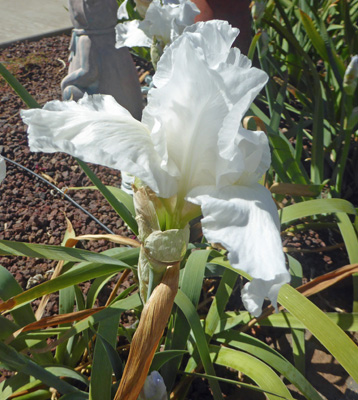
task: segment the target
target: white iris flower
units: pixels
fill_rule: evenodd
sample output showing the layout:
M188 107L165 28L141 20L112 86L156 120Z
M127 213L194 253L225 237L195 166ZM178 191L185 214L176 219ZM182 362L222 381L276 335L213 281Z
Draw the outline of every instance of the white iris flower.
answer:
M189 0L153 0L150 4L147 10L143 21L135 20L119 23L116 27L116 47L151 47L153 41L153 37L162 42L164 46L172 42L180 35L186 27L193 24L195 16L200 13L196 5ZM124 17L123 6L119 11L118 16Z
M160 197L170 216L168 229L184 228L190 219L201 213L203 233L208 241L222 244L228 251L228 258L232 266L248 273L254 279L243 287L242 297L246 308L255 316L260 314L264 298L268 297L275 307L279 288L291 279L286 269L280 237L278 213L269 191L257 182L270 166L270 152L267 137L263 132L245 130L240 123L252 101L268 80L266 73L251 66L249 59L231 46L239 32L226 22L214 20L189 26L180 37L167 48L160 60L154 79L155 87L150 92L141 123L109 95L87 96L77 102L51 101L41 109L31 109L20 113L28 127L30 150L50 153L62 151L86 161L126 171L138 177Z

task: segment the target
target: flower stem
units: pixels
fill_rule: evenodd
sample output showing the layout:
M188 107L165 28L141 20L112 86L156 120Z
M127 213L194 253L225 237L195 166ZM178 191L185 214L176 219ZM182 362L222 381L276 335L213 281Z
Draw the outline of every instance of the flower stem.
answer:
M145 304L138 327L135 333L131 344L129 356L116 394L113 400L137 400L137 399L146 379L153 357L169 318L178 289L180 262L177 262L167 268L162 281L154 290L147 303Z
M159 285L162 280L164 273L160 272L156 272L153 268L149 268L149 281L148 285L147 298L146 300L148 301L151 295L155 288Z

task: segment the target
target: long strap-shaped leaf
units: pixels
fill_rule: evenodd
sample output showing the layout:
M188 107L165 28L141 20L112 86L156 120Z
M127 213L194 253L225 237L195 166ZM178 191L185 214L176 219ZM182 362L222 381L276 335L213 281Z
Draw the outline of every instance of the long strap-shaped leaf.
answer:
M5 301L12 297L18 294L22 293L22 289L11 273L7 269L0 265L0 298ZM12 312L12 316L17 324L21 326L34 322L36 320L32 309L30 305L26 305L19 309Z
M83 310L82 313L86 313L87 312L89 316L79 321L62 333L57 341L49 344L45 350L50 350L60 343L62 343L70 338L75 335L80 333L104 320L115 317L123 312L123 311L136 308L142 304L138 293L130 296L120 300L114 303L110 306L101 308L97 311L98 309L87 310ZM41 321L30 325L24 329L42 329Z
M111 190L108 189L83 161L76 159L82 169L93 183L100 191L113 208L123 220L129 227L135 235L138 235L138 226L136 220L132 214L124 204L124 203L118 200L114 195Z
M216 374L212 363L210 357L209 350L207 342L205 333L201 324L200 319L195 308L192 303L184 293L180 289L175 297L175 302L181 310L185 316L191 328L196 341L197 348L200 356L200 358L206 373L209 375L215 376ZM209 383L211 388L213 392L214 398L216 400L222 399L222 393L217 381L209 378Z
M41 258L55 260L72 261L76 262L87 261L95 263L111 265L126 266L124 263L114 258L109 257L105 255L80 249L65 247L50 245L42 245L29 243L0 240L0 256L6 256L10 255L17 256L24 256L36 258Z
M48 400L51 396L51 392L47 390L42 391L35 388L43 387L43 382L40 380L27 375L23 373L18 373L7 379L0 384L0 400L8 400L11 395L17 394L19 399L23 399ZM88 382L86 378L79 373L69 368L61 366L51 366L44 369L58 377L64 377L76 380L87 386L88 386ZM88 398L88 394L83 392L74 392L81 396L77 399L84 399ZM28 394L20 395L18 392L23 392ZM41 396L45 391L48 396ZM74 396L73 392L68 396ZM72 400L76 397L70 398Z
M286 283L280 290L278 298L278 302L290 312L295 317L318 339L346 370L352 377L352 378L358 382L358 348L342 329L341 329L323 312L303 295ZM212 261L232 270L235 270L225 261L221 261L217 258ZM237 270L237 272L249 279L252 279L241 271Z
M50 387L56 388L59 392L63 394L67 394L75 392L79 392L79 390L73 386L54 375L28 358L19 353L11 347L1 342L0 343L0 361L2 362L10 368L15 370L29 375L41 380L45 384Z
M278 298L279 303L283 306L298 319L302 322L305 327L318 339L346 370L357 383L358 381L358 348L342 329L339 328L329 317L310 301L296 290L290 286L286 284L280 290Z
M101 264L97 262L89 263L88 262L80 263L64 274L52 280L43 283L17 295L5 302L0 304L0 311L3 311L17 308L20 306L46 294L54 292L75 284L120 271L122 269L131 267L130 265L119 260L127 260L127 254L128 256L128 261L132 262L134 260L138 258L138 249L115 248L104 252L105 254L113 255L113 258L106 255L106 259L117 261L118 265L110 265L106 263ZM70 249L74 251L78 249ZM99 257L101 254L97 254Z
M112 367L107 350L102 340L97 338L94 351L92 368L89 399L94 400L100 399L103 400L111 400ZM115 316L104 320L99 323L98 330L99 334L113 347L115 347L116 343L118 324L119 326L120 313Z
M249 335L232 330L229 330L222 332L215 336L215 340L225 344L247 352L260 359L276 370L292 383L304 394L307 399L314 400L321 400L321 397L313 387L307 380L294 366L275 350L270 347L263 342Z
M266 364L254 357L244 352L228 348L211 345L210 348L211 358L214 363L220 365L238 370L248 376L263 389L268 391L266 394L267 398L271 400L286 399L293 399L289 391L283 382L275 372ZM268 392L276 394L269 394Z
M5 67L1 62L0 64L0 73L9 84L26 104L31 108L39 108L40 106L36 101L29 93L20 83Z
M349 202L345 200L341 199L317 199L295 204L284 208L279 212L280 216L281 223L287 223L294 220L304 218L308 216L323 214L328 213L339 213L341 212L349 214L356 215L356 211L353 205Z

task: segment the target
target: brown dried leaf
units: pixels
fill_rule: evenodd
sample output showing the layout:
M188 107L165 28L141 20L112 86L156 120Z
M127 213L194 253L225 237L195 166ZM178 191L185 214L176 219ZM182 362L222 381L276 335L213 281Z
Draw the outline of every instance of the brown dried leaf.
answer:
M114 400L137 400L146 378L154 355L170 315L171 311L178 288L179 270L179 262L168 267L162 281L154 290L144 307L138 327L135 333L131 344L129 356L119 387L115 396Z
M76 241L83 240L107 240L115 243L129 246L134 247L140 247L140 243L136 240L118 235L106 234L100 234L96 235L83 235L75 237L74 240L78 240Z

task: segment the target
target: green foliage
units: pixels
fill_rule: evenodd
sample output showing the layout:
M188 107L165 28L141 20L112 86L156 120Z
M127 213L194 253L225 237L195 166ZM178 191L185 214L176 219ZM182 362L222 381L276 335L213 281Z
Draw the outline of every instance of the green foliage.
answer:
M352 180L357 178L357 171L351 169L353 149L358 145L354 139L358 128L355 109L358 105L357 91L350 96L343 89L343 79L347 66L358 47L357 22L357 0L336 2L322 1L277 1L268 2L264 14L255 24L256 35L253 41L261 66L271 78L266 88L266 95L261 98L262 103L267 104L270 112L270 118L263 121L271 128L274 121L282 121L280 130L278 124L274 124L274 129L268 129L268 133L273 150L273 168L271 179L280 182L321 184L327 181L330 188L330 194L335 198L345 192ZM263 113L257 107L251 110L261 118ZM309 167L309 177L305 172ZM311 146L303 146L308 142Z
M25 103L29 108L39 108L40 106L36 101L28 92L18 81L5 67L1 62L0 64L0 73L7 82L15 91L19 96Z

